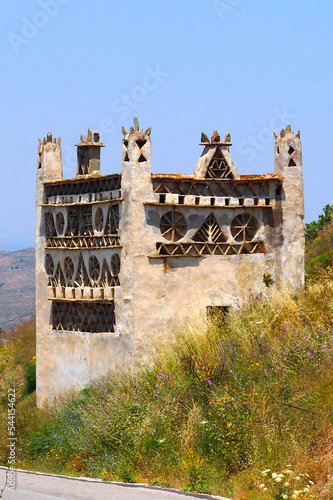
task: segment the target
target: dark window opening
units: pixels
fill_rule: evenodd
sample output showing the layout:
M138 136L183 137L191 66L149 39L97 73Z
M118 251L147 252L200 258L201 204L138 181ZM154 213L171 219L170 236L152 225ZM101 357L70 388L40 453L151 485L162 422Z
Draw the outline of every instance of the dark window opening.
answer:
M166 195L164 194L160 194L159 197L159 203L165 203L166 199Z
M195 205L199 205L200 203L200 197L195 197Z
M275 192L277 199L281 199L282 191L282 186L280 185L276 187Z
M184 204L185 198L185 196L183 195L179 195L178 198L178 203L180 204Z

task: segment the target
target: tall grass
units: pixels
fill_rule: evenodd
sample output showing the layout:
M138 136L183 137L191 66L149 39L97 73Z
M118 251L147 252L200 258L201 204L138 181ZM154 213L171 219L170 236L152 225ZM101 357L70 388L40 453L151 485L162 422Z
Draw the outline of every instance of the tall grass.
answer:
M213 318L195 318L192 322L181 325L166 338L158 338L151 350L150 361L147 365L137 365L128 373L98 380L74 397L65 396L53 407L38 411L34 408L33 397L22 389L17 411L20 437L19 466L45 471L104 478L108 480L145 481L151 484L170 485L189 491L206 492L239 498L258 499L285 498L283 485L274 490L275 480L261 488L263 470L280 471L292 466L295 479L307 473L315 484L309 491L299 492L295 498L333 499L333 488L329 479L333 456L330 440L332 436L333 380L332 368L333 348L333 269L328 269L298 297L292 297L287 291L279 292L269 289L267 298L252 296L250 290L241 309L229 314L222 324ZM1 443L2 463L6 463L5 443ZM27 385L22 372L18 384ZM8 381L0 387L5 392ZM12 359L20 359L18 352ZM26 419L27 408L30 422Z

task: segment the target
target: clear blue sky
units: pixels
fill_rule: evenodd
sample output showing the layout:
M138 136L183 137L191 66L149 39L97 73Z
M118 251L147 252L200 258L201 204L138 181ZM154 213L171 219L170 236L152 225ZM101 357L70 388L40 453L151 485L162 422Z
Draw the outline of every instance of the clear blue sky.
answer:
M202 130L210 136L215 128L223 135L229 130L232 140L231 155L241 174L273 172L273 128L279 130L290 122L294 131L301 129L305 191L306 222L316 219L325 204L333 202L332 163L333 126L332 75L333 4L331 0L281 0L277 2L254 0L168 0L87 1L69 0L16 0L3 5L0 42L1 66L1 188L0 249L14 250L34 245L35 180L38 137L43 137L49 131L62 138L64 177L75 176L74 145L88 128L101 131L101 138L106 146L102 152L102 173L120 172L122 125L129 129L133 116L138 116L142 127L152 126L152 171L192 174L202 148L198 146Z

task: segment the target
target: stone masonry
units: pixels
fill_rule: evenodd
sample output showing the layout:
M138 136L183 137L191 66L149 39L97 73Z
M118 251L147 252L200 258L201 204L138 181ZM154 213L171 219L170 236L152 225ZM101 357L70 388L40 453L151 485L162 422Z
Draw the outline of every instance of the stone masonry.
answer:
M242 296L250 288L255 295L265 291L264 277L275 280L273 286L279 288L285 285L294 290L301 288L304 281L304 217L301 145L299 132L295 135L289 126L279 134L275 133L275 173L264 175L239 175L230 155L230 133L222 141L216 130L210 140L204 133L201 138L203 150L192 175L151 174L151 130L141 131L135 118L129 133L123 128L121 174L103 175L100 171L100 151L103 146L97 133L88 132L77 145L77 173L74 179L63 179L60 138L54 140L51 134L39 142L37 172L36 243L37 382L37 401L39 405L64 390L83 387L90 381L110 371L126 368L135 356L143 356L149 342L156 332L168 334L168 328L178 320L197 314L223 313L229 308L237 307Z

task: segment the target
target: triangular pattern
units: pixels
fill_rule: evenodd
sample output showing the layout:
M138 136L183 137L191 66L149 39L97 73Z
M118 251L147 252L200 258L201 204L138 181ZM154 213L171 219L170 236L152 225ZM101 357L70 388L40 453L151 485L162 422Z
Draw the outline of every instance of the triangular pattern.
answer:
M225 242L227 240L214 215L211 213L207 218L203 224L195 234L191 240L198 242L217 243Z
M221 150L217 148L207 169L205 178L218 179L233 179L233 175Z
M54 222L53 215L51 212L46 212L45 215L45 235L48 236L56 236L57 234Z
M143 154L141 154L138 160L138 162L143 162L147 161L147 160Z
M63 302L54 301L52 304L52 328L55 330L78 331L83 332L97 333L102 332L113 332L115 328L115 321L114 302L90 302L71 302L61 301Z
M105 234L114 234L112 235L118 234L119 226L119 204L113 204L115 205L110 205L107 216L107 221L105 229Z
M64 275L59 263L56 270L55 276L55 280L56 286L61 287L65 287L65 282Z
M111 286L112 280L111 273L108 265L105 259L103 259L103 262L101 276L101 286L104 287Z
M75 280L78 285L82 287L86 286L90 286L90 282L84 261L82 255L83 254L80 254L78 267Z

